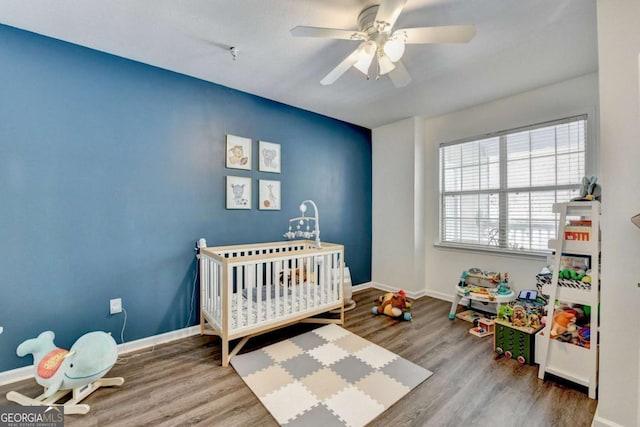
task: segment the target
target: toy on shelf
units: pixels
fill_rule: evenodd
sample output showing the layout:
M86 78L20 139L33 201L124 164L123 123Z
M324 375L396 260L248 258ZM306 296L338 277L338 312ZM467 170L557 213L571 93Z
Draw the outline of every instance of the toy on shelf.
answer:
M588 320L591 307L578 304L565 304L556 306L553 317L550 334L550 338L588 348L590 348L590 325Z
M494 325L495 317L469 309L458 313L455 315L457 318L473 324L473 327L468 331L473 335L480 337L488 336L494 333Z
M412 319L412 316L410 311L412 304L406 297L406 294L404 290L400 290L396 293L388 292L373 301L378 304L372 308L373 314L384 314L391 317L403 319L408 321Z
M56 347L53 341L55 336L53 332L47 331L40 334L37 338L29 339L20 344L15 352L21 357L29 354L33 355L34 376L37 383L44 387L44 393L34 399L11 390L6 396L7 400L26 406L52 406L68 394L72 392L72 398L63 403L65 414L86 414L90 408L87 404L78 403L99 388L105 386L119 386L124 383L124 379L120 377L112 378L102 378L113 366L117 360L118 353L116 342L109 334L102 332L90 332L80 337L73 345L69 351Z
M508 273L505 272L502 280L501 280L497 290L498 295L507 295L511 294L511 290L509 285L508 282Z
M488 306L491 305L487 311L492 311L497 314L501 305L513 300L515 296L508 284L508 274L501 275L500 273L490 272L486 272L476 268L472 268L463 272L457 285L453 303L448 317L452 320L456 317L457 306L463 298L467 298L467 307L471 308L472 302L476 301Z
M590 268L591 261L590 256L582 256L562 254L560 261L560 268L558 274L558 286L577 289L590 290L592 281L592 271ZM548 287L551 285L553 273L553 266L547 266L542 269L536 277L537 286L540 291L546 286Z
M477 325L469 330L471 334L479 337L483 337L488 336L494 334L495 328L495 321L491 319L483 318L477 319Z
M587 201L600 200L601 196L601 188L599 184L597 184L597 177L593 176L589 177L583 177L581 184L580 195L570 200L575 201Z

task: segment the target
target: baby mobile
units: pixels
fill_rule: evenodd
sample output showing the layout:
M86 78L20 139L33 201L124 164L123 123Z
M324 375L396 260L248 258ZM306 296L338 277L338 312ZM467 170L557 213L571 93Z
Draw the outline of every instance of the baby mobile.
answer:
M289 224L288 231L282 235L289 239L300 238L309 239L315 237L316 245L317 248L321 248L319 220L319 213L316 204L311 200L305 200L300 204L299 208L301 212L301 216L289 219ZM314 209L314 217L306 217L305 214L307 210L306 204L311 205ZM311 221L313 221L313 231L311 231ZM293 229L295 224L295 232Z

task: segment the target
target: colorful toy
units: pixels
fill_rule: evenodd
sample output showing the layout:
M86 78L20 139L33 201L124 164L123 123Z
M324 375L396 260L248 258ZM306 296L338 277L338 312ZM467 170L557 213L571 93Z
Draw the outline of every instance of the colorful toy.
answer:
M479 337L483 337L488 336L494 334L495 328L495 324L494 320L485 318L483 317L474 322L475 326L468 331L472 334Z
M373 314L384 314L396 318L400 318L404 320L411 320L412 316L410 312L411 306L411 301L407 300L405 291L400 290L396 293L388 292L381 296L375 301L378 305L374 306L372 310Z
M505 272L503 278L500 282L497 292L498 294L502 295L506 295L511 294L511 290L509 285L508 282L508 273Z
M519 305L515 305L513 308L512 317L512 324L515 326L522 327L527 326L528 317L524 307L523 307Z
M533 365L535 356L535 334L528 328L517 327L507 322L497 319L495 329L494 350L498 356L503 356L508 359L515 358L521 364L526 364Z
M45 390L43 394L34 399L13 391L6 394L7 399L24 406L54 405L66 395L73 391L73 397L64 403L65 414L86 414L90 409L89 405L78 403L101 386L118 386L124 384L124 379L120 377L114 378L102 378L114 365L118 357L117 344L109 334L102 332L90 332L80 337L73 345L69 351L56 347L53 341L55 336L53 332L47 331L40 334L37 338L29 339L20 344L15 352L21 357L32 353L35 379Z
M499 307L498 314L498 319L509 322L511 322L513 314L513 309L511 306L507 305L502 305Z
M553 322L551 332L551 337L554 338L565 333L568 329L570 323L575 325L576 317L575 312L563 310L560 310L555 313L553 317Z

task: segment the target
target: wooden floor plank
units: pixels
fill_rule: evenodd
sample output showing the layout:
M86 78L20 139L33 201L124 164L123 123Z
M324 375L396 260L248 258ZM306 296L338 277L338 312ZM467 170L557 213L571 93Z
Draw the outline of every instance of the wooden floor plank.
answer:
M589 399L584 390L572 385L550 380L541 381L537 377L537 366L518 365L517 361L494 357L491 338L478 338L468 333L470 324L457 319L452 321L447 318L450 303L427 297L416 300L413 306L413 320L409 322L371 314L373 302L383 291L371 289L353 294L358 306L347 314L345 328L432 371L434 375L372 422L370 426L521 426L590 426L598 401ZM123 376L126 382L121 388L100 389L84 401L92 407L88 415L71 415L64 417L66 426L250 426L277 426L276 422L231 367L222 368L219 338L208 336L194 336L123 357L107 376ZM250 339L241 354L318 327L311 324L299 324ZM12 404L5 399L7 391L14 390L29 396L35 396L42 392L33 379L0 387L0 406Z

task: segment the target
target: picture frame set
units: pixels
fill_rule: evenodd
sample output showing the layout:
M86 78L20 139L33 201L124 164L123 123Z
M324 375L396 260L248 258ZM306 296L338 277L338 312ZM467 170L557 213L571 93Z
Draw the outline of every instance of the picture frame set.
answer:
M252 151L253 139L227 134L225 150L225 167L229 169L235 169L251 171L253 162ZM248 210L252 209L252 177L244 176L226 175L225 190L226 209L241 209ZM281 210L281 181L270 179L258 179L258 210ZM258 172L281 173L281 148L280 144L259 140L258 145Z

